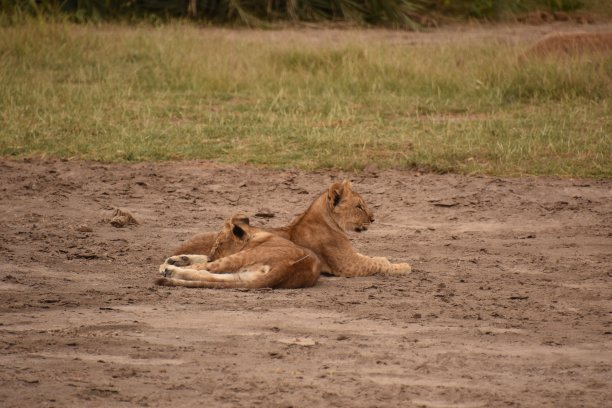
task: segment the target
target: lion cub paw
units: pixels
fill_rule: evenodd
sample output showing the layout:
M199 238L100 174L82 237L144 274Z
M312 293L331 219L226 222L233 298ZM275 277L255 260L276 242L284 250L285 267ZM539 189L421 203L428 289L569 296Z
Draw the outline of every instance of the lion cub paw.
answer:
M412 272L412 269L410 264L406 263L399 263L393 265L394 267L394 272L398 274L407 274Z
M175 270L179 268L176 267L165 263L161 265L160 264L159 272L161 276L168 278L172 278L174 275Z
M183 267L195 264L199 264L206 263L210 260L206 255L178 255L167 258L164 264L179 267Z
M187 266L191 264L191 261L188 255L177 255L177 256L173 256L166 259L164 263L167 265L170 265L180 267Z

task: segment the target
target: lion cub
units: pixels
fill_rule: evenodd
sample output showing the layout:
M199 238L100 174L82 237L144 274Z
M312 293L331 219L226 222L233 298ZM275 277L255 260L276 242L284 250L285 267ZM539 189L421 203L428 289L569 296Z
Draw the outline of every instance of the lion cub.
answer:
M546 36L538 41L525 51L520 58L521 62L525 60L529 57L541 57L551 55L562 55L573 56L586 53L599 52L608 52L612 51L612 32L599 32L595 33L581 32L575 32L573 33L554 33Z
M163 277L158 279L156 283L160 285L211 288L301 288L315 286L321 271L321 262L313 252L279 236L249 225L248 218L241 215L236 215L225 223L223 230L218 234L209 257L200 255L182 255L170 257L160 267L160 272Z
M349 277L368 276L376 274L406 274L411 272L411 266L407 263L392 263L384 257L371 257L358 253L352 246L346 231L354 231L359 232L367 230L374 219L372 212L360 195L354 191L349 180L334 182L311 203L307 210L297 217L289 225L264 230L288 240L300 247L307 248L315 253L321 261L323 271L339 276ZM175 250L174 255L185 254L209 254L214 243L215 233L204 233L195 236Z

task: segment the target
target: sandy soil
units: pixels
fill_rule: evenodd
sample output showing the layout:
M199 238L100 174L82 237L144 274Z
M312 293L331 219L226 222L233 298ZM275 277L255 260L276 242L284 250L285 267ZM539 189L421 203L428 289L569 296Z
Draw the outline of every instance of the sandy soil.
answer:
M506 179L391 171L358 175L326 172L277 171L222 166L204 162L124 165L53 161L5 161L0 161L0 405L4 407L221 406L303 407L326 406L367 407L393 406L410 407L604 407L612 398L611 308L612 290L612 181L537 179ZM210 290L157 287L153 285L158 266L172 248L198 231L217 229L225 218L238 210L273 212L274 218L254 218L259 225L283 225L299 212L337 176L353 179L354 186L375 209L377 221L368 232L350 235L359 251L413 264L415 272L403 277L322 278L316 288L297 290ZM109 221L116 207L132 213L140 224L116 229Z

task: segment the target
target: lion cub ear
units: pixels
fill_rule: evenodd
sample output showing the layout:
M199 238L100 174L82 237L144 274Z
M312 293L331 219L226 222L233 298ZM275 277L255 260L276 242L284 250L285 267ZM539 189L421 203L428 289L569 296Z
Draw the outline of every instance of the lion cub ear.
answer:
M248 217L243 213L237 213L231 217L227 224L230 229L231 227L232 234L239 239L244 239L248 233L250 226L250 221Z
M240 212L232 216L231 221L232 224L245 225L250 225L250 221L249 217L245 214Z
M238 238L239 239L244 239L246 232L244 228L239 225L234 224L232 230L232 234Z
M344 179L342 183L342 185L345 191L352 191L352 184L350 180L348 179Z
M345 188L344 182L335 181L328 189L328 204L332 207L336 207L340 202L343 196L344 192L344 186Z

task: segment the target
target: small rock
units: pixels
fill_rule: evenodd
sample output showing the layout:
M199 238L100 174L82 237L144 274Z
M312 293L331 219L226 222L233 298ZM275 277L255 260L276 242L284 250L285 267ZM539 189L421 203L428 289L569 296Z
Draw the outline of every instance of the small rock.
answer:
M278 339L277 341L284 344L291 345L306 346L306 347L310 346L314 346L316 343L313 339L307 338L286 338L282 339Z
M261 208L255 213L255 217L264 218L271 218L275 217L275 215L270 209L266 208Z
M336 339L336 340L341 341L348 340L349 338L348 336L344 335L339 335Z
M88 232L93 232L93 229L90 227L84 224L82 224L76 227L76 229L77 232L81 232L85 233Z
M459 205L459 203L458 202L448 201L442 201L438 202L434 202L433 205L439 207L448 208L453 207Z
M119 228L126 227L124 226L139 224L137 220L129 213L116 208L113 214L113 217L110 222L112 226Z

